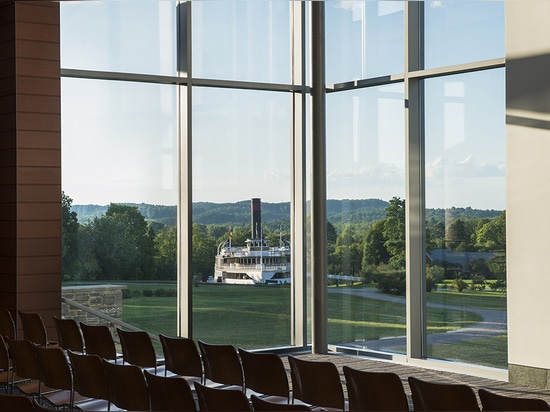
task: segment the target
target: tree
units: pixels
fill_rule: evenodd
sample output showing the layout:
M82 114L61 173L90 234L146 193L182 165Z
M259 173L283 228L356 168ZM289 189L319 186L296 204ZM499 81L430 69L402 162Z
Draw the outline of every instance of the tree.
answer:
M89 224L92 231L92 241L96 259L101 270L98 276L102 279L120 279L124 280L139 279L152 279L154 275L154 233L148 226L143 216L139 211L138 207L111 203L105 215L96 218Z
M62 191L61 203L62 215L61 225L62 247L62 273L64 278L73 279L77 276L79 267L78 256L79 252L78 247L78 234L79 226L77 213L71 210L73 200Z
M175 226L164 226L157 234L154 240L156 249L155 258L155 262L156 270L155 279L162 280L177 280L177 230Z
M389 262L394 268L399 269L405 267L405 200L395 197L389 201L389 205L386 209L387 219L385 220L383 234L386 239L384 245L390 256Z
M361 269L362 255L362 248L357 240L352 224L347 224L344 228L342 232L337 238L334 254L337 260L340 264L341 269L337 272L346 276L356 276Z
M192 238L192 275L199 279L213 275L214 271L215 256L217 252L217 246L216 241L213 237L209 236L205 225L194 223L193 225Z
M478 228L475 234L476 244L479 250L486 251L504 251L506 247L506 213L504 210L497 218L490 220Z
M383 219L374 223L366 233L364 241L362 266L365 267L373 265L378 265L382 263L388 263L391 256L385 245L386 239L384 235L384 229L386 221L387 220Z

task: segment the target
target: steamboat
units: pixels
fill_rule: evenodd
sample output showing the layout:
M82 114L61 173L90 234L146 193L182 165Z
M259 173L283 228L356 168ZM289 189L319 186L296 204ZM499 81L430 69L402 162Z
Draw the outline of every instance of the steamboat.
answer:
M245 245L236 246L232 245L232 232L228 232L230 237L220 244L215 259L213 282L233 284L281 284L290 283L291 279L290 272L290 247L288 242L283 241L281 233L278 246L271 246L269 240L263 237L261 221L261 200L254 197L251 201L251 234L252 238L245 241Z

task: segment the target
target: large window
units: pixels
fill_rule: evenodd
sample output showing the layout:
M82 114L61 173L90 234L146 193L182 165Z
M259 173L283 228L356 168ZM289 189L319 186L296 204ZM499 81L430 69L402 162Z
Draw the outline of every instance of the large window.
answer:
M195 88L193 98L193 222L193 274L196 287L193 288L193 336L206 341L238 345L249 348L256 348L289 345L291 329L290 314L290 203L290 147L291 113L289 96L285 93L206 88Z
M427 258L428 312L445 310L428 322L428 353L430 357L507 368L506 332L505 197L504 82L504 71L500 69L459 75L447 76L426 80L426 178Z
M405 182L405 159L403 83L329 94L327 101L327 205L328 223L327 244L328 266L328 323L329 343L363 349L397 352L405 352L405 300L403 296L405 285L405 213L404 204Z
M64 231L64 284L114 282L123 285L122 319L154 333L191 335L197 339L254 348L296 345L302 348L311 342L311 330L324 331L331 349L344 348L457 361L506 368L504 145L504 3L499 1L327 1L321 9L308 2L252 1L164 2L83 1L61 3L63 187L69 212ZM326 187L327 239L310 238L311 231L313 190ZM314 135L310 122L326 125L326 175L310 173L317 161L310 153L325 136ZM325 68L327 89L323 102L312 101L311 72ZM311 274L311 243L327 250L327 273ZM327 296L315 296L309 282L313 277L327 282ZM313 305L327 305L327 319L310 319ZM320 9L324 15L324 40L313 33ZM325 59L313 60L308 54L323 40ZM136 225L143 229L138 236L128 230ZM324 61L324 67L311 67L311 61Z

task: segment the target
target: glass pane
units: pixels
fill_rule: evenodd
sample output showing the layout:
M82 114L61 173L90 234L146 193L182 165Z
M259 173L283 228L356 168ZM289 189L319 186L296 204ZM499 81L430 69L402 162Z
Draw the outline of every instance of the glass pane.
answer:
M405 183L404 94L403 83L327 95L327 148L328 282L328 315L329 343L364 349L403 353L406 349L405 332L405 222L404 205Z
M504 46L505 33L504 28L505 19L504 12L504 1L461 1L431 0L425 3L425 69L504 57L505 53Z
M162 333L174 336L176 332L176 277L177 273L176 212L178 191L177 142L177 90L175 86L125 82L115 82L75 79L62 79L62 188L67 198L63 221L63 278L64 296L69 288L73 290L76 301L155 334ZM87 323L97 323L98 319L81 313L76 318ZM121 285L114 292L112 284Z
M505 217L505 92L504 69L435 78L426 81L426 179L427 259L426 280L428 291L428 353L430 357L502 368L507 368Z
M197 287L193 288L193 337L210 342L221 342L249 348L269 347L290 344L290 259L288 245L290 238L290 162L291 100L288 94L227 89L195 88L193 95L193 276ZM253 206L251 199L257 199Z
M209 1L205 2L193 2L193 73L195 77L204 78L279 83L290 84L290 26L289 3L274 1Z
M380 1L376 2L358 1L335 1L326 3L326 59L327 83L332 84L398 73L402 73L404 69L404 3L400 1Z
M65 68L150 74L174 75L176 71L175 58L176 46L176 21L175 2L133 1L129 2L119 1L84 1L80 2L64 2L60 4L61 27L61 67Z

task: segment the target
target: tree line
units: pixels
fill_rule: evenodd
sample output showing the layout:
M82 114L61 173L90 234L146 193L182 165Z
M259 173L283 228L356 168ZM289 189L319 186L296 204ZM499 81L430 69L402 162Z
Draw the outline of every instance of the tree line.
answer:
M62 193L62 259L64 280L175 280L177 275L177 234L175 225L146 219L136 205L110 204L103 215L94 217L83 223L79 223L77 213L71 209L73 199ZM371 221L327 221L328 273L359 277L365 282L375 282L384 292L402 294L405 289L405 200L396 197L385 203L384 216L377 211ZM430 291L446 278L461 281L469 279L471 284L482 286L488 279L499 280L501 287L505 277L505 211L494 217L480 217L474 213L458 213L450 209L447 213L429 213L426 222L426 252L442 249L455 253L491 252L492 258L472 260L467 265L443 260L429 260L426 272L427 287ZM229 228L227 223L193 223L192 238L192 274L197 279L211 276L218 245L228 238ZM286 240L290 239L289 221L264 221L263 234L274 245L278 245L280 236ZM249 224L242 223L232 226L232 244L244 245L245 240L251 236ZM358 206L354 214L369 214ZM244 207L243 214L250 213Z

